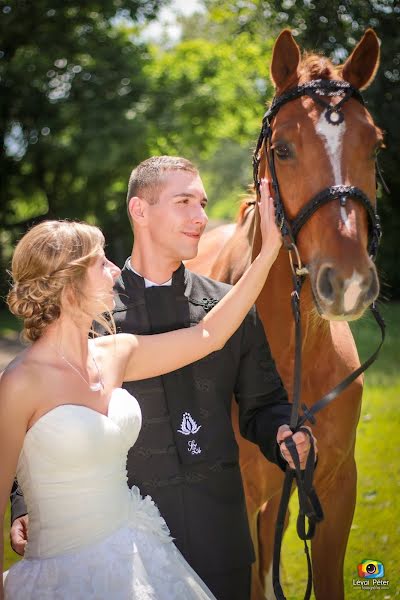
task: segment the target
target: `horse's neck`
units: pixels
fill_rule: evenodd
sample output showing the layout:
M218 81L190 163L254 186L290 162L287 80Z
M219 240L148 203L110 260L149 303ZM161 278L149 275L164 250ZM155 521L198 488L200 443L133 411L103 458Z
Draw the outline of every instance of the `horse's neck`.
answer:
M292 310L291 297L294 287L288 252L282 247L276 260L272 266L265 285L257 302L257 307L264 325L274 357L281 364L283 360L291 364L294 359L295 333L295 324ZM315 347L320 344L322 339L330 338L330 323L320 318L315 307L309 282L306 278L300 294L301 327L302 333L302 351L303 357L315 351ZM258 253L260 245L260 239L256 232L253 248L253 256Z
M258 311L263 322L267 337L278 371L291 399L293 392L293 382L295 351L295 323L291 305L291 295L293 288L288 256L286 250L282 250L271 269L264 287L257 302ZM302 384L303 400L307 402L308 388L306 384L317 362L321 357L321 347L328 348L331 338L330 324L316 315L309 282L305 281L300 296L302 364Z

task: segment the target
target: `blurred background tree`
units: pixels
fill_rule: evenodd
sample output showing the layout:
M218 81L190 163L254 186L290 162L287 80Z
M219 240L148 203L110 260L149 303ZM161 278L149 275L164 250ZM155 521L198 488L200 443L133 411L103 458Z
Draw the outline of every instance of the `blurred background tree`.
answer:
M183 40L171 49L154 48L154 63L147 67L152 84L153 98L148 115L150 119L150 147L154 154L173 152L185 155L199 166L211 202L210 215L214 218L234 218L242 195L246 192L251 180L251 152L259 127L266 96L272 97L272 87L267 78L267 65L270 59L273 42L271 35L267 40L254 41L248 32L234 38L224 36L224 32L214 37L209 35L208 16L196 15L183 21ZM190 32L196 32L196 36L192 38Z
M400 171L395 167L400 134L398 124L400 98L399 85L400 38L396 35L399 30L400 6L393 0L346 0L341 2L301 0L265 1L199 0L200 10L176 18L181 34L175 39L160 24L157 36L146 37L147 26L163 9L175 7L177 0L95 0L82 3L59 0L0 0L0 120L4 151L0 160L0 220L1 268L3 273L17 238L32 223L42 218L61 217L84 219L101 225L108 239L110 256L120 264L130 251L131 237L124 206L126 185L131 167L151 154L165 153L186 155L199 166L211 201L210 215L215 218L234 218L239 201L251 181L251 151L257 136L265 103L273 95L268 76L273 40L283 27L290 27L302 48L320 51L342 63L367 27L373 27L382 41L382 66L374 83L365 96L376 121L386 132L387 149L382 153L381 165L393 195L379 198L385 234L379 257L380 271L390 284L385 295L400 296L400 275L397 268L396 236L400 226L400 207L393 202L400 187Z
M31 223L44 218L70 218L83 219L101 224L109 240L113 238L112 255L124 255L128 248L118 248L119 240L129 236L129 227L124 215L123 200L126 179L130 168L148 155L146 128L147 122L141 115L145 108L143 98L148 85L143 69L150 58L147 47L139 38L140 26L154 16L163 3L155 0L91 0L87 2L56 0L17 0L0 3L0 77L1 132L4 151L1 158L0 226L3 263L7 262L10 248L18 237Z

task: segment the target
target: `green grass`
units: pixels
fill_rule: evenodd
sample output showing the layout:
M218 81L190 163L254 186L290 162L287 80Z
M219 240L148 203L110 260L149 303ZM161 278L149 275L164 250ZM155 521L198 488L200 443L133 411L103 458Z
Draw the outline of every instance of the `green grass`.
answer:
M385 576L390 582L390 588L374 591L374 598L382 600L400 597L400 508L399 504L400 484L400 464L398 458L397 444L400 421L400 345L398 341L400 330L400 304L393 303L382 309L387 325L387 338L377 362L367 371L361 417L357 435L356 456L358 467L358 492L356 509L345 559L345 580L346 600L357 600L366 592L352 586L352 581L356 576L357 564L366 557L381 561L385 568ZM284 539L283 554L286 577L284 581L285 591L290 600L302 600L305 583L305 558L301 543L296 537L293 518ZM362 360L367 358L379 343L379 328L369 316L352 326ZM8 542L8 529L9 517L7 513L5 532L5 568L18 558L10 549ZM291 510L292 514L296 514L297 505L294 497Z

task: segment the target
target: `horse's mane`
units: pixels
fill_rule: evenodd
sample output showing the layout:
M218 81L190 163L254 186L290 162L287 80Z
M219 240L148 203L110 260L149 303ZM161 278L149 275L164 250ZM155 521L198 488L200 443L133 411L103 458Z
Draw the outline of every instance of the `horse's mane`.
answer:
M236 221L238 226L241 226L246 220L249 214L253 211L256 199L255 196L250 196L250 195L242 200L237 217Z
M330 59L322 55L309 52L304 52L302 58L302 59L298 68L299 80L300 85L308 81L318 79L334 79L341 78L341 65L337 66L333 65Z
M322 55L316 53L304 52L298 70L298 74L299 78L298 83L300 85L312 80L319 79L323 79L327 80L334 79L338 79L343 80L342 73L343 65L334 65L331 60ZM383 140L383 131L375 125L374 126L381 141Z

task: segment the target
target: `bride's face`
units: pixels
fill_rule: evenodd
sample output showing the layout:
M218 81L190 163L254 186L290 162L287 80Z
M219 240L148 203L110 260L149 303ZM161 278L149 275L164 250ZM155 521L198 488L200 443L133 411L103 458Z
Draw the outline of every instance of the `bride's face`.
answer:
M115 305L113 287L116 280L120 274L120 270L116 265L106 258L103 252L95 260L95 262L87 269L85 287L84 292L89 300L90 306L89 311L95 315L113 309Z

